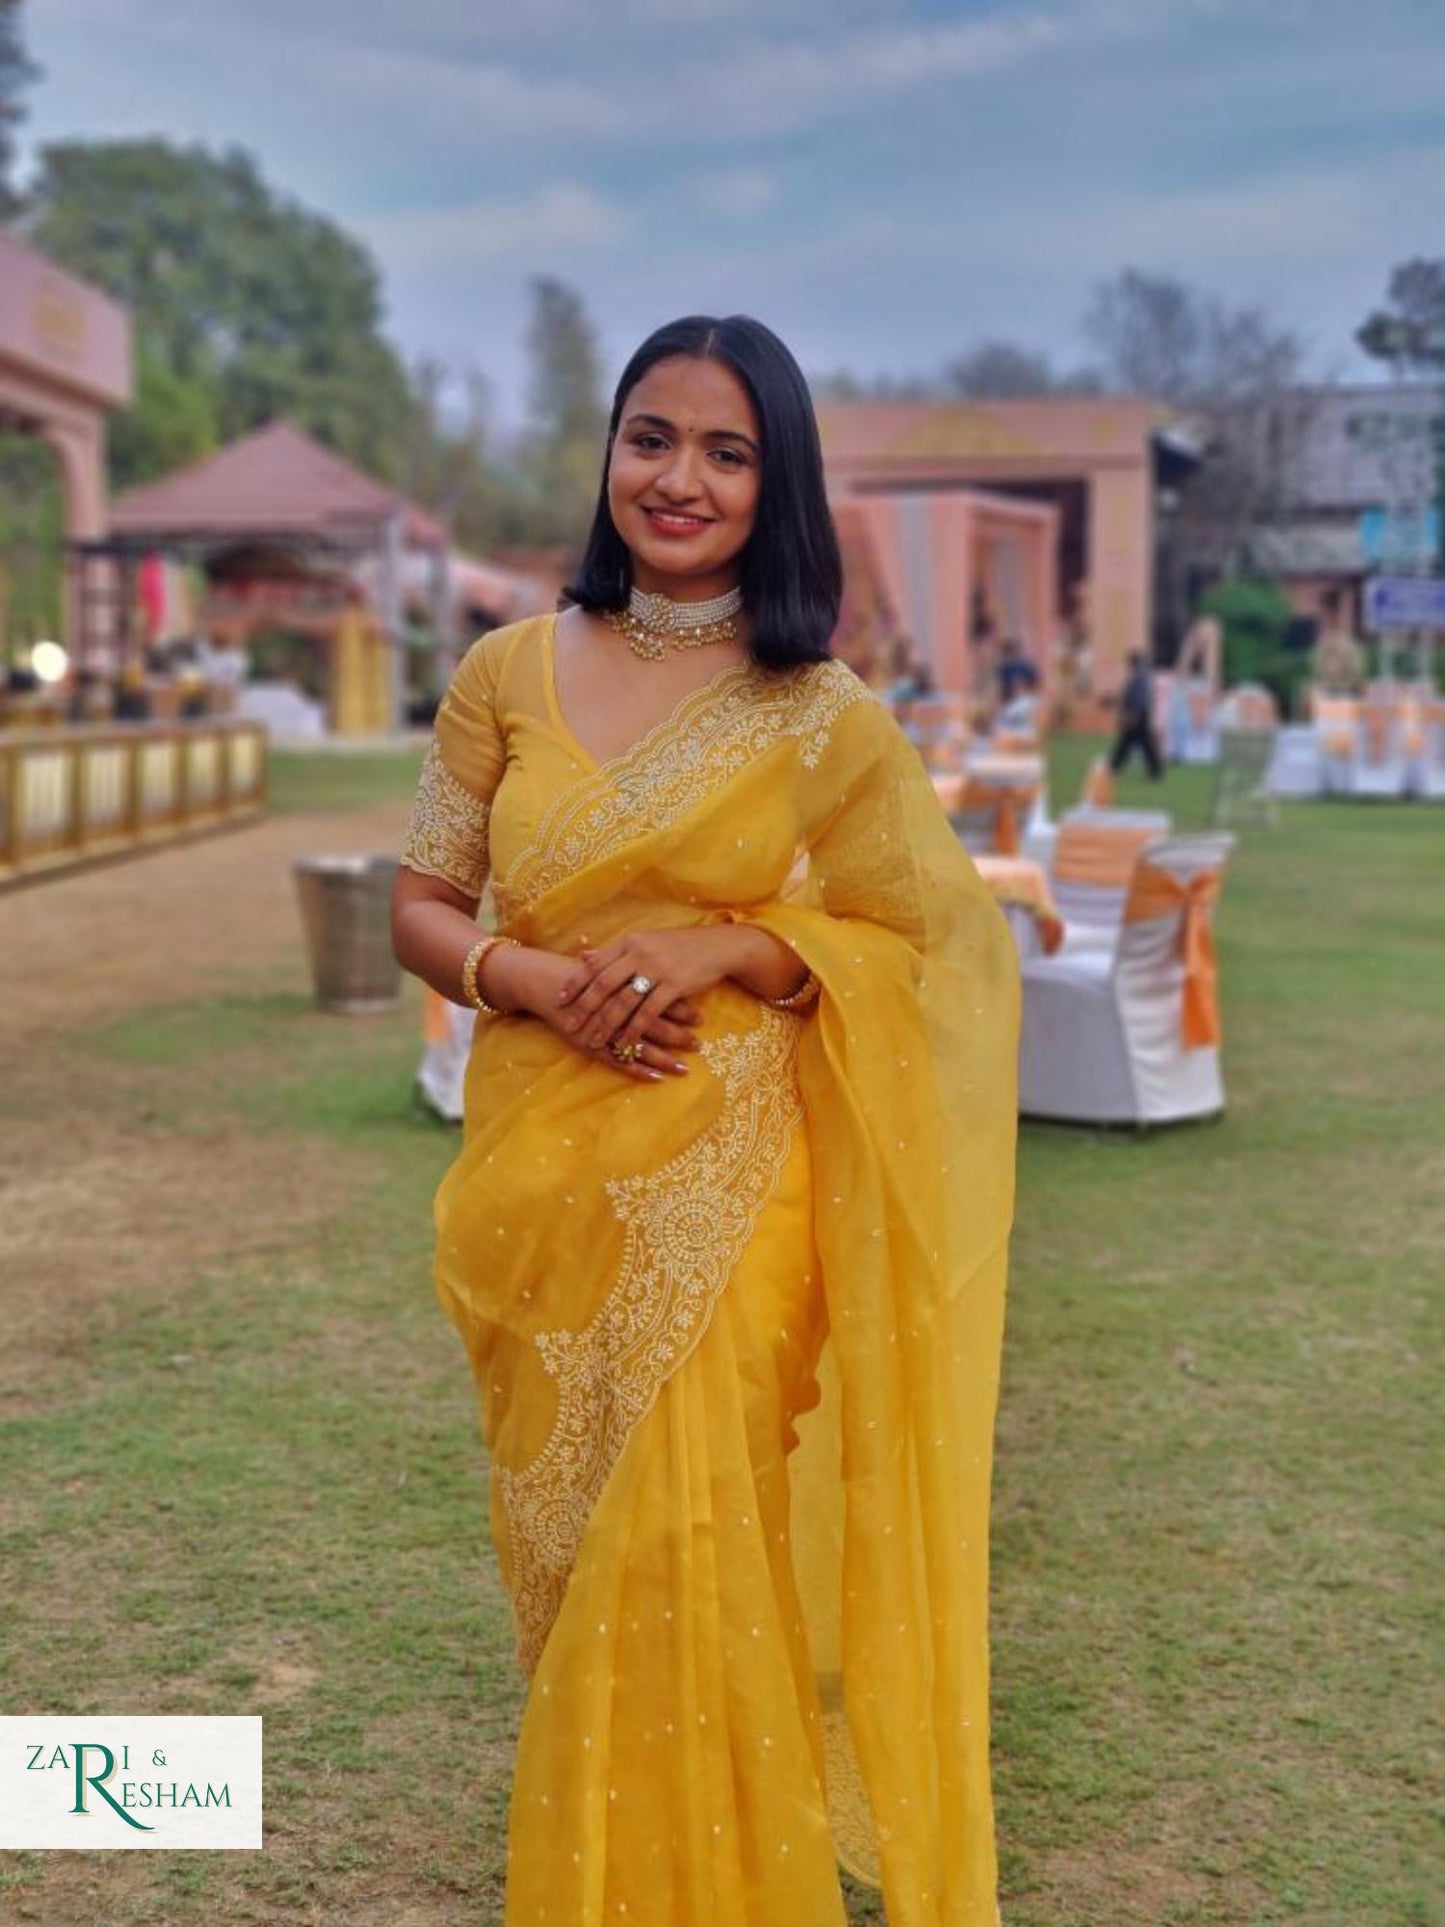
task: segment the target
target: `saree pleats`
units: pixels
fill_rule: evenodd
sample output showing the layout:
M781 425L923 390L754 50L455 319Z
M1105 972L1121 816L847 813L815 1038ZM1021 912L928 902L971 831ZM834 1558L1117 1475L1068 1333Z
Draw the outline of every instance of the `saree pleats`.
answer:
M695 1353L669 1380L645 1421L633 1432L589 1524L563 1604L538 1664L520 1738L513 1802L507 1919L510 1927L560 1920L583 1927L623 1917L655 1927L843 1921L838 1882L820 1780L820 1739L809 1657L789 1556L789 1496L784 1459L790 1412L811 1398L814 1305L805 1141L800 1133L781 1189Z
M569 953L628 929L740 915L780 936L819 978L820 1000L807 1016L772 1011L729 982L702 995L701 1047L688 1077L639 1088L522 1019L480 1025L469 1072L465 1146L437 1195L437 1283L472 1355L492 1469L492 1529L532 1684L519 1742L510 1836L508 1927L636 1921L659 1927L835 1927L843 1918L836 1862L882 1886L890 1927L983 1927L998 1920L988 1756L988 1501L1012 1188L1018 971L1006 926L949 830L916 754L849 672L832 663L783 679L733 672L694 696L632 752L599 770L568 761L544 687L546 654L523 628L478 645L438 723L451 781L514 765L534 719L554 790L532 769L527 810L508 802L505 777L489 819L500 927L522 941ZM425 849L447 852L432 773ZM489 716L505 748L463 761Z

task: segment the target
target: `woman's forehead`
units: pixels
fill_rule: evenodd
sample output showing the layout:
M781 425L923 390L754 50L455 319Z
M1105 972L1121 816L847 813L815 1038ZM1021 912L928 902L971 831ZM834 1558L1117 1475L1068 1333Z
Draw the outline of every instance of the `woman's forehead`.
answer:
M654 364L631 389L624 402L623 418L639 412L665 417L679 427L712 431L734 431L756 439L759 430L756 414L746 386L728 365L713 358L669 357Z

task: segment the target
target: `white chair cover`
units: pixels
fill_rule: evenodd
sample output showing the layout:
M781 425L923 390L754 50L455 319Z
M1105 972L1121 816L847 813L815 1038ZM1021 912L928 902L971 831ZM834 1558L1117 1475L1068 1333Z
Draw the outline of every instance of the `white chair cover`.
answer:
M424 1102L441 1118L450 1123L462 1122L465 1073L472 1043L476 1012L438 998L437 1003L444 1006L444 1015L437 1013L434 1006L429 1030L442 1032L427 1042L416 1080L418 1091Z
M1182 1036L1184 973L1181 945L1184 905L1167 915L1123 923L1116 946L1027 959L1022 966L1024 1010L1020 1058L1020 1107L1025 1115L1081 1122L1146 1124L1217 1114L1224 1106L1224 1093L1217 1047L1185 1048ZM1144 860L1186 885L1199 873L1223 869L1235 842L1231 835L1213 834L1170 839L1148 846Z
M1418 721L1419 747L1411 762L1410 781L1413 793L1428 801L1445 801L1445 701L1431 700L1421 704Z
M1321 748L1315 727L1307 725L1286 725L1277 732L1266 782L1270 794L1277 797L1315 797L1322 793L1325 782Z
M1124 879L1116 884L1091 883L1060 874L1057 866L1059 850L1056 838L1051 855L1050 890L1065 925L1064 949L1070 951L1082 947L1111 946L1117 938L1122 918L1132 860L1127 857L1122 868ZM1167 837L1173 825L1168 812L1078 805L1066 811L1060 821L1061 828L1076 824L1103 829L1145 830Z
M1383 699L1378 703L1368 698L1362 702L1354 727L1355 750L1350 783L1351 793L1359 796L1396 797L1404 795L1407 786L1406 721L1403 701Z

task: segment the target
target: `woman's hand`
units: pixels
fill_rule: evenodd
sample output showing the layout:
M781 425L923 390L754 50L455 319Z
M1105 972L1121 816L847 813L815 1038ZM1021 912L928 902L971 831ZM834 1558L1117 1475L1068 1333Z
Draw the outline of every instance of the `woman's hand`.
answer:
M725 924L632 932L587 951L569 969L556 1001L562 1033L584 1048L610 1055L612 1047L626 1048L650 1037L659 1021L674 1015L679 1004L691 1011L691 998L728 977L740 951L737 926Z
M683 1075L687 1068L678 1054L696 1050L701 1013L683 997L657 1004L635 1039L640 1054L631 1061L619 1061L608 1049L612 1033L592 1044L571 1021L572 1009L565 991L578 977L579 965L574 958L538 949L497 946L483 962L485 985L506 1007L535 1015L575 1048L634 1081L660 1082L664 1075ZM628 1000L628 1015L633 1014L636 996Z

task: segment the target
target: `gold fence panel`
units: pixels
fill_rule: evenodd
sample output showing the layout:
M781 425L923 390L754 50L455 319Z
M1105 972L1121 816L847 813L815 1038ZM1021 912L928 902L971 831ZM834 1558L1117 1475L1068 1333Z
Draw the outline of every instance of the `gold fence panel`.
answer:
M105 854L115 854L258 815L265 809L267 740L264 728L253 722L209 720L146 725L0 732L0 884Z

